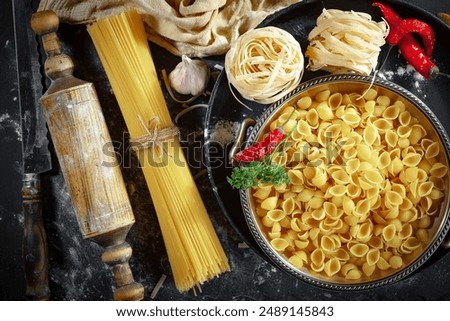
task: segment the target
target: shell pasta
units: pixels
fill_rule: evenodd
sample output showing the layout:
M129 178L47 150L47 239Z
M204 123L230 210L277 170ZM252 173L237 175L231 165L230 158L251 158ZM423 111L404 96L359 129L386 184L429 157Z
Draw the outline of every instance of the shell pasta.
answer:
M304 94L280 110L266 127L266 131L283 125L286 132L291 133L284 148L273 155L272 161L285 167L291 183L277 186L270 184L260 184L250 191L259 224L272 248L287 259L292 266L326 278L337 277L356 282L399 270L412 261L430 242L431 230L444 198L448 182L448 165L440 144L431 139L429 131L398 97L374 87L368 90L340 92L330 89Z

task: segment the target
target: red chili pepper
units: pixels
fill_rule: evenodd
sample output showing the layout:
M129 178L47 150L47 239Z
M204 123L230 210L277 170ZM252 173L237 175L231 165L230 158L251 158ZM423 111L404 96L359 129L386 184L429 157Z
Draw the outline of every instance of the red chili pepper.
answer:
M432 79L436 77L439 73L439 68L433 63L431 59L427 57L422 48L416 43L412 43L408 41L408 39L403 38L398 45L402 54L405 58L415 69L418 72L423 76L428 79Z
M281 127L275 129L270 132L268 136L261 141L246 149L237 153L235 156L235 160L239 162L246 162L259 161L272 152L276 147L285 137L284 131Z
M386 39L388 43L392 45L391 36L391 32L393 27L400 23L402 19L392 8L384 4L377 2L375 2L371 5L374 6L379 7L386 21L390 27L391 29Z
M390 45L397 45L403 37L411 33L417 33L421 38L424 45L424 49L425 53L430 58L434 49L435 37L434 32L430 25L420 20L416 19L404 19L398 23L396 27L392 28L389 34L390 38Z
M426 78L433 78L438 75L439 71L438 67L433 63L429 57L433 51L434 45L434 33L430 26L426 27L423 21L421 25L413 21L417 19L403 19L390 7L384 4L374 1L373 6L379 7L390 28L390 31L386 39L389 44L394 45L398 45L402 54L409 64L411 64L420 74ZM418 32L424 41L425 47L426 47L425 52L413 36L411 32Z

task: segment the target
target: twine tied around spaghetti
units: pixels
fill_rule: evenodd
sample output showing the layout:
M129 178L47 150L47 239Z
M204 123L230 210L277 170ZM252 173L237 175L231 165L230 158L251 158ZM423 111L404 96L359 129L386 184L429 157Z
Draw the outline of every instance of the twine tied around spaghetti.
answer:
M171 126L166 128L160 129L160 120L158 116L154 116L148 121L148 125L146 125L140 115L137 115L138 119L141 125L145 130L146 134L130 140L130 145L132 150L136 152L140 150L157 147L161 150L168 154L167 150L165 149L164 144L168 142L173 141L175 136L179 134L179 128L175 126Z

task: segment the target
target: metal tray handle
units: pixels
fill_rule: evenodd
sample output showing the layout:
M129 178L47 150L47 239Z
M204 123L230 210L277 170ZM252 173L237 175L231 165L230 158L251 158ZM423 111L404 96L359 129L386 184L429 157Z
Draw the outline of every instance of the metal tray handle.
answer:
M247 136L247 132L248 128L255 125L256 121L252 118L245 118L242 122L239 129L236 139L229 152L229 161L233 166L237 165L236 160L235 162L234 157L241 149L241 147L244 142L244 141Z

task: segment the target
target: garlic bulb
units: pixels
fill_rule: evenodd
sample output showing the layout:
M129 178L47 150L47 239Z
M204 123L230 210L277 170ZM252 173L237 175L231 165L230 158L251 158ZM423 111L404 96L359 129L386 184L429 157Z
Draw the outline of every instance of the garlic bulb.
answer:
M192 94L190 95L196 96L201 94L205 91L209 81L209 69L207 64L200 60L193 60L183 54L182 60L169 75L169 81L170 85L174 90L180 94L187 95Z

